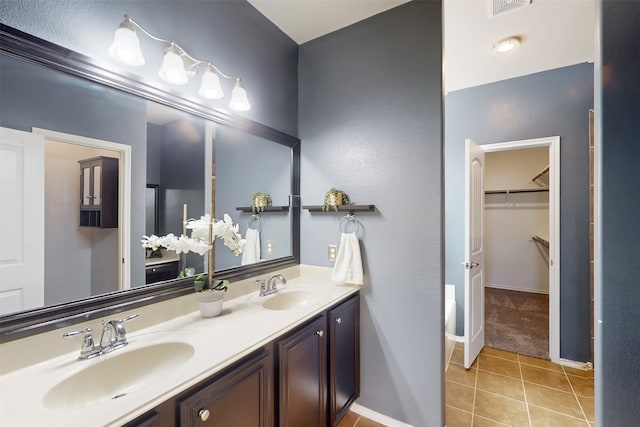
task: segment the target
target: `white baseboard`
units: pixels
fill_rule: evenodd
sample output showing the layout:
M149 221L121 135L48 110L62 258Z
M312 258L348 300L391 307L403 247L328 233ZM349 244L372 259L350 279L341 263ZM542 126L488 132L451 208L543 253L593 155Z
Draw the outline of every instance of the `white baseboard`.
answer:
M464 343L464 336L450 335L448 335L448 338L453 341L461 343Z
M412 427L411 425L404 423L382 414L367 408L356 403L353 403L350 408L353 412L358 414L369 419L384 425L388 427Z
M593 370L593 366L591 362L582 362L565 359L561 358L556 361L552 361L552 362L565 366L577 369L584 370Z

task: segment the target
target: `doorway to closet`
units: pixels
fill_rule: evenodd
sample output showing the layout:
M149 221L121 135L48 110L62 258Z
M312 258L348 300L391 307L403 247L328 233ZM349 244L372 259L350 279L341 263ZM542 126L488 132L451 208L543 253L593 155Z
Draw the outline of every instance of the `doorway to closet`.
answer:
M485 153L484 183L485 195L485 345L496 349L549 360L549 155L547 146Z
M465 266L465 367L469 367L486 344L499 347L511 344L509 351L525 354L529 352L534 322L540 324L535 330L548 329L548 335L541 333L535 356L559 362L559 242L559 150L560 138L556 136L528 140L479 145L467 140L465 222L466 259ZM523 310L531 310L530 317L523 316ZM522 348L513 348L516 343L527 344ZM473 258L476 253L483 255L477 259ZM489 325L498 330L486 330ZM547 314L543 310L547 300ZM540 310L533 310L534 306L539 306Z

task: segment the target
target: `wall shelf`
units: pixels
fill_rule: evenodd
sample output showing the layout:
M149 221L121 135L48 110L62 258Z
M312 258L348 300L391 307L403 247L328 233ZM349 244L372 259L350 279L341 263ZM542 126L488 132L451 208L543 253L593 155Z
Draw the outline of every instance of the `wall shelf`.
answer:
M376 206L372 204L366 205L344 205L338 206L338 212L373 212ZM310 212L323 212L323 205L307 205L302 207ZM335 212L334 207L329 207L329 210L325 212Z
M267 207L261 208L261 210L255 213L274 212L280 212L287 211L289 210L289 206L269 206ZM244 212L254 213L252 208L251 206L245 206L243 207L236 207L236 210Z

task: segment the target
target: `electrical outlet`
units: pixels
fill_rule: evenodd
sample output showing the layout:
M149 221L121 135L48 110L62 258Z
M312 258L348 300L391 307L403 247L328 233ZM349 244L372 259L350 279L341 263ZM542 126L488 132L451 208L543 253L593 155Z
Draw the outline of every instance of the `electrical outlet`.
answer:
M266 255L269 256L273 256L274 254L274 244L272 240L267 240L266 243Z
M328 245L328 258L329 262L334 262L336 261L337 249L337 245Z

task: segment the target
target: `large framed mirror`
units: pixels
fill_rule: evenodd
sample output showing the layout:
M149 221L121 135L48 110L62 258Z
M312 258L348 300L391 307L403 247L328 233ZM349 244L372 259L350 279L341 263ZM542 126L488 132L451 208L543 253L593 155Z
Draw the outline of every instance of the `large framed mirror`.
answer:
M237 280L299 263L299 139L247 119L233 117L147 85L133 77L114 73L93 63L92 59L3 25L0 30L0 103L3 150L24 134L42 145L42 157L25 155L37 179L44 182L43 188L29 192L29 200L40 200L27 216L21 209L3 210L0 256L4 259L16 258L15 253L42 254L41 270L3 272L0 290L0 341L4 342L192 292L192 278L182 275L207 272L207 259L197 255L179 256L170 252L145 250L139 242L145 234L183 233L184 219L204 216L214 194L216 219L228 214L239 225L242 236L255 220L247 209L255 192L269 193L276 208L260 214L261 254L259 260L244 260L215 244L215 277ZM29 242L17 238L20 227L31 232ZM19 204L23 193L16 191L11 205ZM5 172L3 186L13 179ZM29 225L42 221L43 230Z

